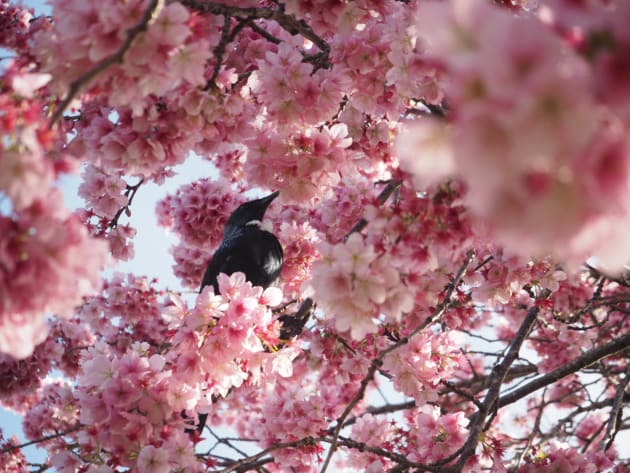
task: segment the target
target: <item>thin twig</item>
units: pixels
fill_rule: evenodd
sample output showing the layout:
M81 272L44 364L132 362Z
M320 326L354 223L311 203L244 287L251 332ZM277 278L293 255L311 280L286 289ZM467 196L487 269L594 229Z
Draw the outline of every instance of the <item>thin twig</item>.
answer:
M331 67L329 60L330 46L323 38L316 34L306 22L297 19L294 15L285 13L283 4L277 8L263 7L241 7L199 0L180 0L180 3L196 11L218 15L249 18L250 20L261 19L273 20L281 27L292 35L299 34L309 40L319 48L320 53L310 55L304 53L304 62L311 62L315 64L315 69ZM262 34L266 39L268 35ZM256 30L257 26L251 28Z
M7 453L32 445L40 443L57 438L61 437L68 434L76 431L80 429L81 425L78 424L68 429L67 430L39 438L22 444L16 445L12 445L5 447L1 450L0 449L0 454Z
M314 311L316 306L311 298L306 298L295 313L291 315L287 314L280 317L277 319L281 322L280 335L280 339L286 341L299 335L300 335L303 330L305 325Z
M497 401L497 408L501 408L513 403L530 394L564 377L577 372L589 366L606 357L620 353L630 349L630 332L628 332L604 345L595 348L583 354L577 358L542 376L533 380L525 385L506 394Z
M268 41L274 44L280 44L281 40L277 38L256 24L252 19L248 19L247 26L255 32L266 39Z
M127 30L125 39L117 51L103 60L79 77L70 83L68 92L66 96L61 102L51 117L48 128L52 128L62 115L65 110L83 86L87 85L90 81L102 72L114 64L122 62L126 53L130 48L135 38L141 33L145 31L164 0L151 0L148 6L139 22L131 28Z
M127 196L128 200L127 204L119 209L113 219L108 223L108 228L116 228L118 224L118 221L124 212L130 212L130 207L137 192L139 188L143 183L145 179L141 178L139 182L132 186L128 184L125 191L125 196Z
M214 49L215 64L212 76L207 82L203 90L207 91L212 87L216 85L215 81L218 76L226 47L229 41L230 33L230 26L232 17L229 14L224 16L224 22L222 28L220 41Z
M538 410L534 424L531 432L527 439L526 444L514 462L514 466L509 470L513 473L517 472L527 453L531 447L535 438L540 431L540 426L542 419L543 413L547 405L544 400L546 392L546 388L542 395L541 405L537 406Z
M257 461L273 451L283 448L295 448L314 445L318 442L322 441L325 439L320 437L316 438L312 437L307 437L300 440L291 442L278 443L256 454L240 460L233 463L227 467L219 471L218 473L228 473L234 471L239 471L239 468Z
M377 201L379 205L383 205L389 198L401 185L402 181L398 179L394 179L389 181L388 181L386 186L377 197ZM368 223L366 219L361 218L348 232L344 237L345 242L353 233L362 231L366 227Z
M462 448L449 458L459 455L459 459L452 468L453 471L459 472L474 453L488 415L497 410L498 400L501 387L509 369L516 359L522 345L536 322L539 310L536 306L529 310L513 340L509 347L504 359L497 365L493 369L490 375L490 384L485 398L477 412L476 412L469 428L469 434L467 439Z
M325 473L338 446L338 438L346 420L352 410L364 396L368 385L372 381L375 374L382 365L385 357L390 353L408 343L413 337L440 318L453 304L452 296L460 282L466 270L472 261L475 254L471 249L467 254L465 260L460 267L457 273L450 282L447 287L443 301L437 306L433 314L407 335L394 344L380 351L377 357L373 359L367 372L360 384L359 390L338 418L336 422L336 427L333 429L331 445L324 463L320 473Z
M625 370L623 379L620 380L618 385L616 391L604 437L601 442L604 450L608 450L611 446L619 429L621 408L622 408L625 391L630 380L630 363L628 363Z

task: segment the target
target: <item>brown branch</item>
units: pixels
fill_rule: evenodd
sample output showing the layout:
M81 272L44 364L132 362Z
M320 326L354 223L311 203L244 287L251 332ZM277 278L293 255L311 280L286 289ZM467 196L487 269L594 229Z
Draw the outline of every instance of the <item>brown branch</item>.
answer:
M312 29L306 22L299 20L293 15L285 13L283 5L279 5L278 8L262 7L241 7L199 0L180 0L180 3L191 9L204 13L211 13L217 15L248 18L251 21L257 19L262 19L273 20L281 27L292 35L299 34L313 43L320 49L320 53L310 55L304 54L304 62L313 62L316 68L327 68L331 67L329 60L330 47L324 39L315 33ZM259 33L267 39L267 35ZM257 26L251 28L256 30Z
M86 85L99 74L114 64L122 62L126 53L130 48L134 40L138 35L146 30L163 0L151 0L142 17L138 23L126 31L126 37L119 49L114 53L95 65L95 66L70 83L68 92L53 114L49 123L51 129L60 118L67 107L77 94L82 87Z
M589 366L606 357L624 352L630 348L630 331L607 343L586 352L577 358L542 376L533 380L529 383L502 396L497 402L497 408L501 408L513 403L530 394L564 377L577 372Z
M255 32L266 39L268 41L274 44L280 44L281 40L277 38L268 32L264 29L260 27L250 18L246 25Z
M234 41L236 37L245 26L250 26L253 21L251 18L240 19L236 26L230 31L231 17L229 14L224 17L224 22L221 34L221 38L214 50L215 63L212 76L207 82L203 90L206 91L216 86L215 82L221 68L223 58L227 45Z
M203 90L206 91L213 87L216 87L215 81L218 76L220 70L223 57L227 45L230 41L230 33L231 15L225 15L221 33L221 39L214 49L215 64L212 76L208 80ZM238 28L238 24L234 29Z
M612 406L606 431L601 443L604 450L608 450L611 446L619 429L620 418L624 397L625 391L630 380L630 363L628 363L623 378L619 381Z
M540 437L543 439L558 438L558 436L568 432L567 426L576 425L576 417L582 414L596 411L613 405L613 399L607 399L602 401L596 401L590 400L586 406L579 405L567 415L557 420L554 425L545 433L540 432ZM569 396L573 393L567 393L566 397ZM628 401L628 396L623 400ZM552 402L558 402L556 399Z
M377 201L379 205L383 205L389 198L401 185L402 181L398 179L393 179L388 181L386 186L377 197ZM369 223L362 217L350 230L344 237L345 242L353 233L362 231L367 225Z
M494 257L493 255L489 255L473 269L473 272L476 272L488 263L494 259Z
M290 315L283 315L277 319L282 323L280 330L280 340L288 340L301 334L305 326L316 307L314 301L310 298L306 298L295 313Z
M0 450L0 454L8 453L19 449L40 443L46 442L46 441L61 437L68 434L76 431L80 429L81 425L78 424L68 429L67 430L39 438L22 444L16 445L10 445Z
M392 413L413 408L417 406L414 400L396 404L388 404L381 406L376 407L368 406L362 414L348 418L344 423L343 427L347 427L352 425L356 423L358 419L362 417L367 414L378 415Z
M540 432L540 427L542 419L543 413L548 404L544 402L545 391L543 392L542 399L542 405L538 406L538 410L531 433L528 437L525 445L520 453L514 462L514 466L510 470L511 473L515 473L517 472L527 453L531 447L535 438Z
M311 446L325 439L320 437L316 438L312 437L307 437L300 440L291 442L278 443L256 454L232 463L232 464L221 470L217 473L228 473L234 471L248 471L246 470L242 470L241 467L248 465L254 462L257 462L266 455L276 450L283 448L297 448L305 446Z
M420 463L410 461L405 456L377 447L371 446L363 442L359 442L345 437L340 437L338 440L339 445L352 449L358 450L362 452L367 451L381 457L390 459L403 466L417 468L427 468L427 465ZM324 439L323 442L332 442L328 439Z
M487 419L488 415L494 412L498 409L498 401L501 387L510 367L516 359L522 345L536 322L539 310L536 306L529 310L513 340L509 347L504 359L497 365L493 369L490 375L490 384L485 399L471 421L468 437L462 448L449 458L444 460L445 463L459 454L458 460L451 470L457 472L461 471L465 464L474 454L478 441Z
M371 406L366 408L366 413L376 415L391 413L414 408L416 404L414 400L409 401L397 404L388 404L383 406L375 407ZM349 425L350 418L346 424Z
M124 212L130 212L130 207L137 192L139 188L144 182L144 177L139 182L132 186L128 184L124 192L128 199L127 204L119 209L113 219L108 223L108 228L112 229L117 227L118 221Z
M478 393L488 388L491 380L490 375L485 376L478 376L472 379L466 379L453 384L459 389L465 388L474 393ZM519 378L539 373L535 365L518 365L516 366L512 366L505 375L504 382L507 383L511 382ZM446 394L450 389L442 389L439 394Z
M457 273L447 286L445 295L443 300L436 308L433 314L407 335L394 344L380 351L377 357L373 359L367 372L360 384L359 390L343 411L336 421L336 425L332 432L332 438L331 445L320 473L325 473L329 465L333 455L337 448L340 432L344 425L347 418L352 410L364 396L368 385L372 380L378 369L382 366L385 356L406 344L416 335L441 317L454 303L452 296L466 270L474 258L475 253L472 250L467 253L465 260L460 267Z
M621 286L626 287L630 287L630 271L627 271L616 276L607 273L589 264L585 264L586 268L596 277L602 277L610 281L615 282Z

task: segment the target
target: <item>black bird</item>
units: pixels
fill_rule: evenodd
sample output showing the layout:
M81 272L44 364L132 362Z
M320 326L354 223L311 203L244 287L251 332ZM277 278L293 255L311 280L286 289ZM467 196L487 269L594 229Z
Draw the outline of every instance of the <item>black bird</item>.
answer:
M277 279L281 271L283 263L283 250L277 238L270 232L260 228L265 212L272 201L279 195L277 191L268 196L247 202L239 206L231 215L226 224L221 244L212 257L205 272L201 285L200 292L207 286L213 286L215 293L219 293L217 278L219 273L230 275L235 272L242 272L252 285L266 288Z
M279 195L277 191L268 196L247 202L239 206L231 215L226 224L221 244L212 257L206 269L200 288L200 292L207 286L213 286L215 294L219 292L217 278L220 272L229 275L235 272L242 272L252 285L266 288L278 278L283 265L283 250L278 240L272 233L260 228L265 212L272 201ZM199 423L196 429L199 434L203 431L207 418L207 414L199 414ZM187 433L192 433L193 429L187 429Z

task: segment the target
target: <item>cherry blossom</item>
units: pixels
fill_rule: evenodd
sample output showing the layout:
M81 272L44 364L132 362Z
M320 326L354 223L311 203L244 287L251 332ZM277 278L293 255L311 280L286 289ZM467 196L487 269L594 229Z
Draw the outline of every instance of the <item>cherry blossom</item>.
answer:
M265 1L135 0L107 3L85 0L51 0L49 15L7 0L0 3L0 406L21 416L24 441L0 432L0 465L20 473L49 470L71 473L260 471L619 472L627 470L627 408L630 278L627 272L630 174L628 165L630 6L621 0L559 0ZM203 271L221 241L228 216L244 201L279 190L261 225L276 235L285 253L281 276L270 288L255 287L240 273L218 275L218 291L209 286L198 292ZM170 248L153 255L179 279L182 290L164 287L160 275L103 271L107 264L135 263L134 244L142 244L139 214L147 211L136 194L148 193L156 202L152 218L176 239ZM71 213L61 197L70 176L76 176L81 207ZM178 189L171 184L179 165L194 160L195 168ZM38 446L42 459L32 459L27 445Z
M94 273L103 266L105 259L102 243L90 240L85 229L75 216L64 217L60 209L61 196L54 192L47 200L37 200L27 208L16 212L15 217L0 217L0 224L4 238L0 260L4 269L0 290L3 300L0 323L3 327L0 337L0 350L21 358L29 356L35 345L42 342L46 336L43 316L45 312L52 312L69 318L74 307L81 302L81 297L98 288L98 279Z

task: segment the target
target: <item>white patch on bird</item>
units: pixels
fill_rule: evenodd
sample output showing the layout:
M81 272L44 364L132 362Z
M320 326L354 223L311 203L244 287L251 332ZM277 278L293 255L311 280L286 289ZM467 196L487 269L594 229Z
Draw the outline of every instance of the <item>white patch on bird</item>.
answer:
M264 264L264 268L266 272L270 274L273 273L278 270L281 266L279 263L278 259L274 258L267 258Z
M268 233L273 233L273 226L272 222L268 220L264 220L264 221L259 223L259 228L262 230L270 232Z
M261 221L257 220L251 220L246 223L245 226L254 226L261 227Z

